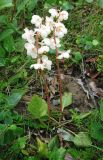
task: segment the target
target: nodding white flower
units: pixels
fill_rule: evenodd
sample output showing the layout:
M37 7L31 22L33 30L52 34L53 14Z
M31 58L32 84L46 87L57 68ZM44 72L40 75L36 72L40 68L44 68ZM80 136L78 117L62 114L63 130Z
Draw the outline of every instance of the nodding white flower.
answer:
M29 42L30 43L35 43L34 34L35 34L33 30L30 30L27 28L24 29L25 33L23 35L22 33L22 38Z
M32 24L35 24L36 27L40 27L42 23L42 18L41 17L37 15L33 15L31 21Z
M46 26L49 26L52 31L54 28L54 23L56 22L54 22L52 17L46 17Z
M42 47L38 49L38 54L42 54L46 52L46 53L49 52L49 47L47 46L42 46Z
M59 14L57 10L55 9L49 9L49 13L50 13L52 17L58 17Z
M67 11L62 11L59 13L59 17L58 20L60 21L67 20L68 19L68 15L69 15Z
M44 38L41 43L43 45L50 46L51 42L50 43L50 38Z
M44 64L38 63L34 64L33 63L30 67L31 70L33 68L37 70L39 69L40 70L44 70Z
M45 25L40 25L42 26L38 29L35 29L35 32L37 32L42 36L40 37L45 38L50 34L51 30L50 27Z
M68 50L64 52L60 52L62 53L57 57L58 59L69 58L70 56L70 52L72 51Z
M45 70L43 69L51 70L52 61L48 60L48 57L45 55L43 55L40 62L40 59L38 59L36 64L33 64L29 67L32 69L33 68L37 70Z
M56 39L54 40L54 38L51 38L50 41L50 48L52 49L56 49L57 46L57 48L61 47L60 40L60 39L56 37ZM56 43L55 45L55 41L56 40Z
M37 50L35 46L31 43L27 43L26 42L25 47L27 51L27 55L31 56L33 58L37 58Z
M45 55L42 56L42 61L45 69L50 70L51 70L52 61L48 59L49 58Z
M65 34L67 34L67 30L65 26L63 26L65 25L60 22L57 23L55 23L55 37L56 35L59 39L60 38L64 37Z

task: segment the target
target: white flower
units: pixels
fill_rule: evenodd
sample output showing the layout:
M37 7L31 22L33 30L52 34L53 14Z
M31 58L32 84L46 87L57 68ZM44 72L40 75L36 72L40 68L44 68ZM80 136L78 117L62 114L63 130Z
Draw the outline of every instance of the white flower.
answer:
M42 61L45 69L46 67L47 70L51 70L52 61L47 59L49 58L45 55L43 55L42 57Z
M50 44L50 39L48 38L44 38L41 43L44 45L49 46L50 46L51 42Z
M42 47L38 49L38 54L42 54L46 52L46 53L49 52L49 47L47 46L42 46Z
M51 37L50 42L50 48L52 49L56 49L57 46L57 48L61 47L60 40L60 39L56 37L56 45L53 37L52 39Z
M67 20L68 19L68 15L69 15L67 11L62 11L59 13L59 17L58 20L60 21Z
M25 47L27 51L27 55L31 56L33 58L37 58L37 51L36 47L32 44L31 43L27 43L26 42Z
M43 69L51 70L52 61L48 60L48 57L45 55L43 55L41 61L39 60L41 59L38 59L36 64L33 64L29 67L32 69L33 68L37 70L39 69L40 70L45 70Z
M63 52L57 57L58 59L69 58L70 56L70 52L72 51L69 50L64 52Z
M54 23L56 22L54 22L52 17L46 17L46 26L49 26L52 31L54 28Z
M44 70L44 64L36 63L38 64L32 64L30 67L30 69L35 68L33 69L39 70L37 69Z
M58 13L56 9L49 9L49 13L50 13L52 17L58 17L59 14Z
M67 30L65 26L63 26L65 25L60 22L56 23L55 24L55 36L60 37L58 38L62 38L66 33L67 35Z
M40 26L42 23L42 18L41 17L37 15L33 15L31 21L32 24L35 24L36 27L40 27Z
M30 43L35 43L34 35L34 31L32 30L30 30L27 28L24 29L25 33L23 35L22 33L22 38L29 42Z
M35 29L35 32L37 32L42 36L40 37L45 38L50 34L51 30L50 27L45 25L40 25L42 26L38 29Z

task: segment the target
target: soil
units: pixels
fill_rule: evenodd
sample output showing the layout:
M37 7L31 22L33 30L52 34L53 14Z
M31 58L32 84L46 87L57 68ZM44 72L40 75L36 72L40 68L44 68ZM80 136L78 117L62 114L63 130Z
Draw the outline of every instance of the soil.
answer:
M74 77L70 77L72 76L67 75L63 81L64 90L67 92L71 92L73 95L73 102L72 106L76 108L78 112L79 111L82 112L86 112L90 110L91 107L93 107L93 105L90 98L88 100L87 94L83 91L82 87L78 84L77 79Z

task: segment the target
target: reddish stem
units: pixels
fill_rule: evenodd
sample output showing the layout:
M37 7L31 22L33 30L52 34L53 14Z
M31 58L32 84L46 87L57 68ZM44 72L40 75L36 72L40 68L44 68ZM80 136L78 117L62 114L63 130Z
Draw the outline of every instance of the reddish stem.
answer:
M46 97L48 106L48 110L49 120L50 118L50 113L51 109L50 104L50 99L48 86L48 82L46 77L44 77L45 83L45 89Z
M40 74L41 72L43 79L44 77L45 88L45 92L48 106L48 110L49 120L50 118L50 108L51 110L50 103L50 99L49 95L48 86L47 78L45 77L43 72L41 70ZM37 31L36 38L36 46L37 52L38 54L39 44L38 46L39 39L39 35Z
M63 110L61 109L63 109L62 104L62 83L60 71L59 62L58 58L57 58L59 54L58 53L58 49L56 44L56 40L55 31L54 29L54 39L56 50L56 60L57 72L57 76L59 85L59 89L60 101L60 112L62 113Z

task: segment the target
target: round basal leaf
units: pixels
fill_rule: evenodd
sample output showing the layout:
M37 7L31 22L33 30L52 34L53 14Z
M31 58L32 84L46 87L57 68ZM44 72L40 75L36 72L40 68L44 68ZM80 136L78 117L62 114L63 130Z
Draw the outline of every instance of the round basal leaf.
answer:
M88 135L86 134L88 133L80 132L79 134L74 137L73 141L76 146L84 147L88 147L91 146L92 143Z
M68 106L72 104L72 93L69 93L65 92L62 98L62 105L63 109Z
M29 104L28 105L28 110L34 117L34 118L38 119L44 116L48 115L48 109L46 101L42 99L42 98L37 95L34 95L31 100Z

